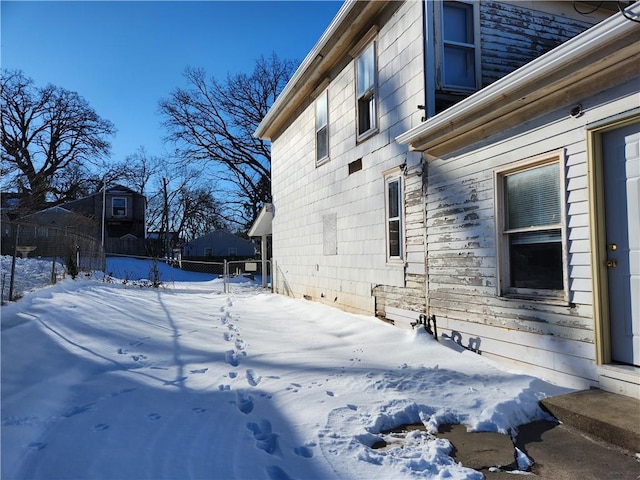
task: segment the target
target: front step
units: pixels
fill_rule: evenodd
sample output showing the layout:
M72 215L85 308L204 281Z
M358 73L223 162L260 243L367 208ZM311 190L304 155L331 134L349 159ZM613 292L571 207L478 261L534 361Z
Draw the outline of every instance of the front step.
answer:
M623 448L633 453L640 453L640 400L625 396L611 393L596 389L591 389L543 399L540 402L543 407L561 422L566 425L587 434Z

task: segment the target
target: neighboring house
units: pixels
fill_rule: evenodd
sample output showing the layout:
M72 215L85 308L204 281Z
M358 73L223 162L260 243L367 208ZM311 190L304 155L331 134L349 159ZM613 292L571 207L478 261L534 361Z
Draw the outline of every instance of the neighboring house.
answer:
M637 52L632 54L640 27L603 3L597 8L587 2L347 2L302 64L256 131L257 137L272 140L272 224L275 291L330 303L346 310L377 315L405 327L423 315L436 316L440 331L470 348L553 381L576 387L596 386L639 396L637 357L626 358L624 367L600 367L613 361L606 304L602 215L588 214L604 188L600 178L587 178L592 149L616 141L601 129L630 119L638 101ZM524 193L550 200L528 216L522 213L534 204ZM594 238L599 242L592 259L589 253Z
M101 230L98 237L104 244L106 253L141 255L145 253L145 246L146 228L145 224L146 198L133 190L121 185L114 185L87 197L62 204L61 207L97 219L101 225Z
M115 185L89 196L52 207L27 215L21 215L19 207L24 198L19 194L2 194L2 218L30 223L40 223L44 225L61 226L67 230L73 230L91 236L104 245L105 253L145 255L145 231L146 197L122 185ZM11 229L3 228L3 236L13 235Z
M242 238L238 236L222 230L217 230L193 240L183 245L182 250L183 258L214 258L218 259L223 258L254 258L256 254L256 249L253 242Z
M96 220L59 206L53 206L38 212L19 217L17 221L6 221L3 215L2 238L2 254L11 255L17 249L33 247L30 252L33 256L52 257L64 257L71 253L75 254L76 250L81 244L83 249L92 252L101 253L101 249L95 239L100 231L100 225ZM20 226L18 237L18 245L16 245L16 225Z

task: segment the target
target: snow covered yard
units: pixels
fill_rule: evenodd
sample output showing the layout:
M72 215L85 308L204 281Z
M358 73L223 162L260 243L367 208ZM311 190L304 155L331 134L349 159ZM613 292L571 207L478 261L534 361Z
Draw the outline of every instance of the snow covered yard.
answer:
M533 377L507 372L472 352L456 350L427 336L423 330L407 332L370 317L353 315L315 303L264 293L253 282L235 283L231 294L222 294L222 281L191 277L155 289L118 281L70 280L37 291L2 309L2 479L324 479L483 478L480 473L457 464L448 456L449 442L418 431L409 434L405 446L378 450L370 447L384 438L383 431L402 424L421 422L433 433L440 423L462 423L475 430L507 432L521 424L546 417L537 404L539 398L566 392Z

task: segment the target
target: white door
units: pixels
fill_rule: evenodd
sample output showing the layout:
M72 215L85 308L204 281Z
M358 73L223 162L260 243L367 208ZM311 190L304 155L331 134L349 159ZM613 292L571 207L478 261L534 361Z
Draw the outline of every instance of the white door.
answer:
M611 334L611 355L614 362L640 366L640 123L635 123L602 134L603 148L606 224L609 307Z

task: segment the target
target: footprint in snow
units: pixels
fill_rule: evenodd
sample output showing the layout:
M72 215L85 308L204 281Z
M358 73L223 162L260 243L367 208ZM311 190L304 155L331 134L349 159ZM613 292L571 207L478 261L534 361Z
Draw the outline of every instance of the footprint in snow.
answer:
M154 421L158 420L162 418L158 413L149 413L147 417L148 419Z
M314 455L312 449L306 446L302 446L294 448L294 452L295 454L304 458L312 458Z
M240 350L244 350L245 348L245 343L243 340L239 339L238 338L235 342L235 345L236 349Z
M275 454L278 449L278 441L277 439L278 435L272 432L272 425L268 420L264 419L258 423L252 422L247 423L247 427L253 434L256 443L256 447L270 454Z
M207 372L208 370L208 368L203 368L201 369L191 370L190 373L195 374L203 374Z
M233 333L229 332L225 332L223 335L224 340L226 341L230 341L232 340L234 336Z
M201 414L207 411L206 410L206 409L199 407L195 407L191 409L194 414Z
M110 426L106 424L98 424L93 427L93 431L99 432L100 431L104 431L110 428Z
M332 391L327 390L326 393L328 396L333 397L335 396L334 392Z
M230 391L231 388L230 385L226 384L220 384L218 387L219 390L222 391Z
M231 379L232 377L232 379L237 377L238 373L233 371L230 371L232 372L228 372L230 373L228 374Z
M237 353L233 350L228 350L225 354L225 362L230 365L234 367L238 366L240 362Z
M241 412L245 414L249 414L253 409L254 405L252 397L242 392L238 392L237 397L236 404L238 408Z
M119 348L117 352L118 354L122 355L126 355L128 353L127 350L123 349L124 348Z
M262 378L262 377L255 374L254 370L250 369L249 369L247 370L246 371L246 375L247 381L250 385L255 387L256 386L261 382Z
M148 358L144 355L143 355L139 354L141 355L132 355L131 358L134 362L140 362L143 360L147 359Z

